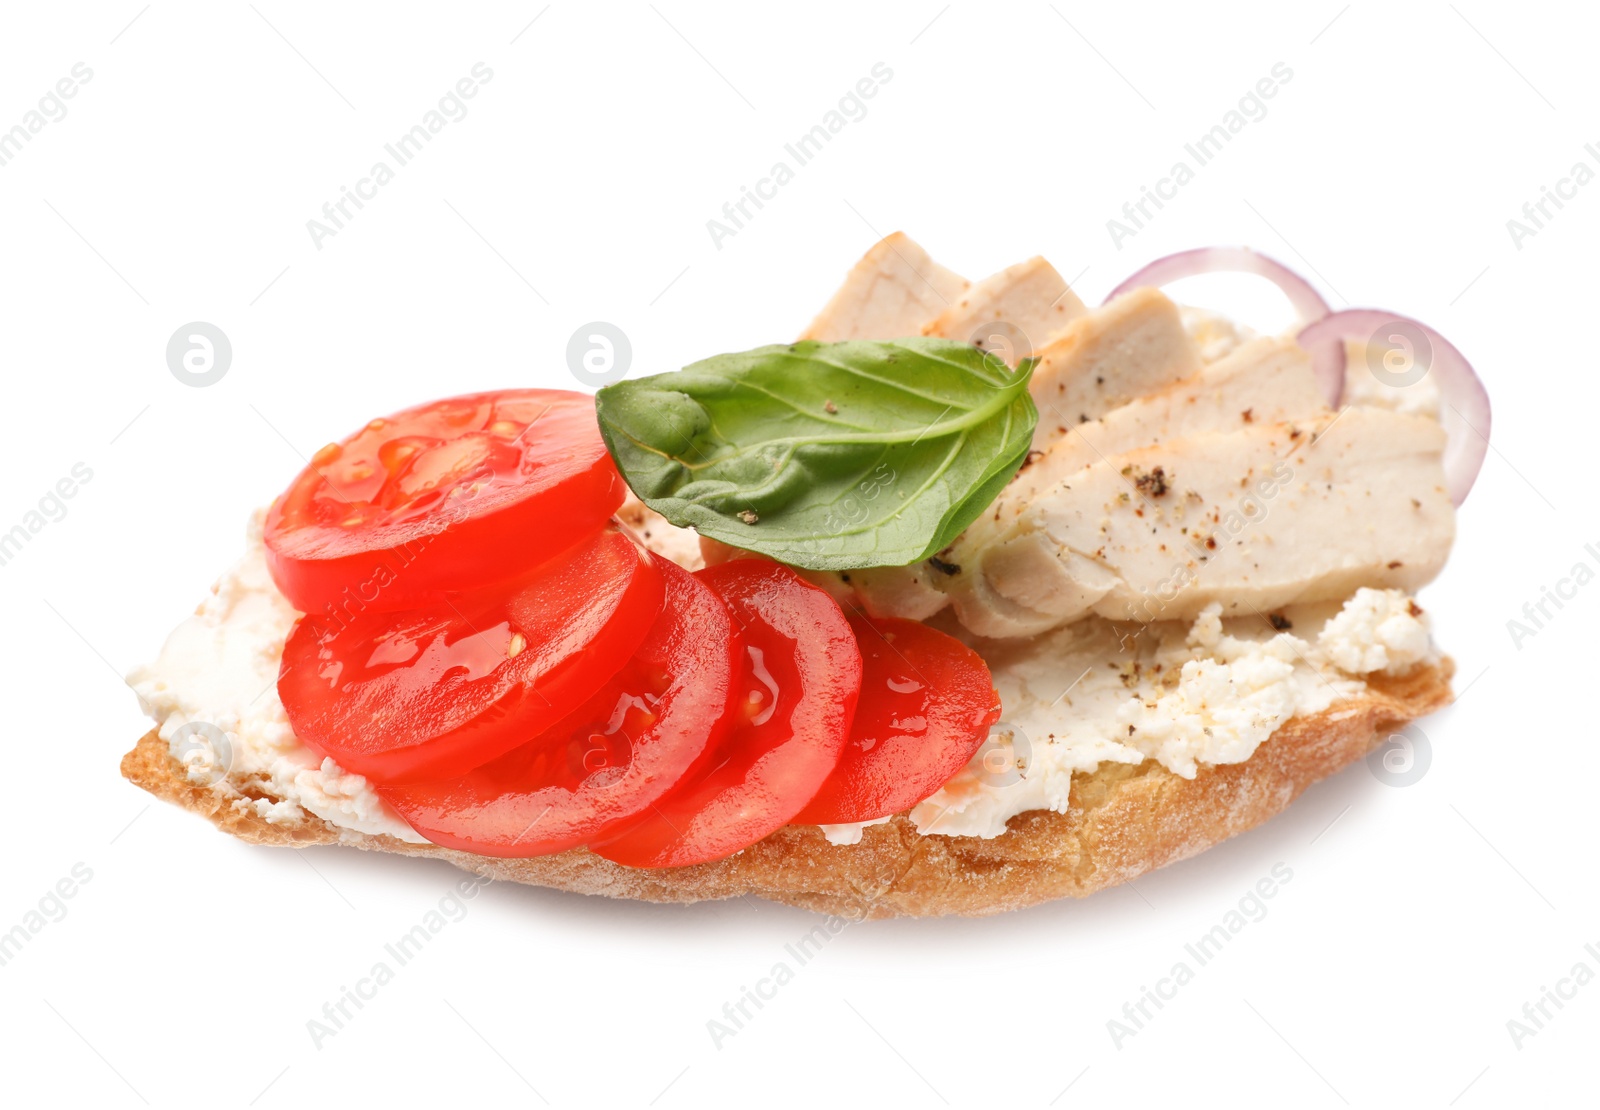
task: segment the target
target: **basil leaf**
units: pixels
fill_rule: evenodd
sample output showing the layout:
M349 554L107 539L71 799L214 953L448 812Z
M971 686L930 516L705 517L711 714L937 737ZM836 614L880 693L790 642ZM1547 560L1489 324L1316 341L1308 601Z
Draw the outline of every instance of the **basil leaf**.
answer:
M707 358L680 371L619 383L600 390L595 401L602 435L627 482L642 500L673 523L795 566L819 571L913 564L945 548L984 510L1022 465L1038 415L1027 388L1032 362L1013 372L1000 358L952 340L915 338L890 341L802 342Z

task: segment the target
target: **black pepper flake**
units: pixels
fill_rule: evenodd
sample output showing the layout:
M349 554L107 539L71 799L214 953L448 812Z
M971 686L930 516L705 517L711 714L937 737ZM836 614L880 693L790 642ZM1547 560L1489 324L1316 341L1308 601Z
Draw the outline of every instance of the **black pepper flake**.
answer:
M1158 498L1165 495L1169 490L1169 484L1163 467L1158 466L1147 472L1143 473L1136 473L1133 477L1134 484L1141 494L1151 498Z
M1285 616L1280 613L1274 613L1269 615L1268 619L1274 629L1280 632L1287 631L1293 628L1292 623Z
M935 556L929 558L927 561L930 566L948 576L953 576L959 573L961 569L960 565L948 562Z

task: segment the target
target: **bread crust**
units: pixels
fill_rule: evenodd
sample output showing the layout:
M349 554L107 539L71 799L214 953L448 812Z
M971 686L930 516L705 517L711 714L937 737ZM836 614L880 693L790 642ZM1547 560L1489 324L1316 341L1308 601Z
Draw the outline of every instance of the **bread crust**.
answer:
M1074 778L1068 812L1032 811L1012 818L1004 835L990 839L919 834L905 815L865 829L860 844L832 845L815 826L788 826L729 859L681 868L650 870L621 866L582 849L530 859L503 859L340 829L308 813L298 822L270 823L238 800L271 795L192 783L153 729L121 760L122 775L149 793L206 817L219 828L252 844L295 847L330 844L440 859L483 876L591 895L679 903L750 895L814 911L857 919L916 916L996 914L1064 897L1081 897L1191 856L1278 814L1308 786L1361 758L1399 726L1449 703L1453 664L1447 659L1400 677L1372 676L1363 695L1341 701L1321 713L1291 719L1243 763L1202 767L1195 779L1183 779L1151 759L1137 765L1108 764Z

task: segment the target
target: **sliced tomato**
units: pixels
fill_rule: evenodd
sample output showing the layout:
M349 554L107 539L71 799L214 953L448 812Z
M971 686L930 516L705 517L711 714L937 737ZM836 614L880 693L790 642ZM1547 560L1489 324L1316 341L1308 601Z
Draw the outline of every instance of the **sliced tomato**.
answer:
M600 438L592 397L583 394L548 390L509 390L439 400L372 421L350 437L320 450L268 512L264 533L270 571L281 592L302 612L333 617L351 611L397 610L436 600L440 594L474 589L513 577L597 531L625 499L625 487Z
M890 618L873 620L858 615L850 617L864 662L862 690L848 744L832 776L795 818L796 823L832 824L871 820L903 811L933 794L961 769L984 742L990 726L1000 718L1000 702L986 664L975 652L954 638L917 622Z
M350 771L381 781L428 775L460 773L495 758L554 724L600 689L642 642L662 610L663 580L658 564L631 536L612 525L507 588L485 591L398 613L361 613L344 620L307 615L296 622L283 651L277 690L295 733L305 744Z
M500 857L526 857L561 851L582 843L646 809L695 767L726 727L742 644L727 607L706 587L674 565L662 563L667 598L660 617L632 660L583 706L549 730L467 775L440 781L379 785L378 790L415 830L436 844Z
M679 866L721 858L751 845L789 822L831 774L844 748L861 683L862 663L854 635L840 608L825 591L800 579L792 569L762 560L742 560L703 570L695 576L719 594L735 617L744 637L745 664L732 724L706 764L616 835L590 844L604 858L635 867Z

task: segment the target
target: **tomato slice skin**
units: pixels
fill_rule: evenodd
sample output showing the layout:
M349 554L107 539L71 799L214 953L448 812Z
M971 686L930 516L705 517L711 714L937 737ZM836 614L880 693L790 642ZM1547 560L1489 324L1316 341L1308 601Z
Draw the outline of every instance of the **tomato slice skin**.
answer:
M399 613L363 612L343 621L307 615L297 622L284 646L277 691L296 735L313 750L376 782L465 771L491 760L556 722L601 688L641 643L661 612L664 585L658 563L628 533L613 525L556 557L508 588L496 588Z
M764 560L740 560L697 572L696 577L723 598L744 636L744 664L732 723L702 767L615 835L590 844L594 853L632 867L673 867L719 859L751 845L788 823L830 776L843 752L861 685L862 663L854 634L841 609L825 591L799 578L790 568Z
M492 762L454 779L377 786L377 790L416 831L435 844L492 856L519 858L559 852L582 844L644 810L699 764L726 728L742 648L739 633L725 605L711 591L675 565L661 561L667 599L658 620L632 660L584 705L553 727Z
M627 490L600 438L592 398L580 393L551 390L504 390L439 400L375 420L339 443L323 447L269 510L264 531L270 574L285 597L302 612L331 617L350 611L395 611L512 578L598 530L623 501Z
M864 661L862 691L848 743L833 775L795 818L795 823L836 824L871 820L901 812L935 793L966 764L986 739L989 727L1000 719L1001 706L986 664L975 652L954 638L917 622L893 618L871 619L856 613L850 617Z

